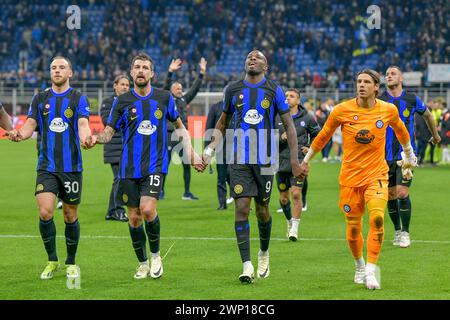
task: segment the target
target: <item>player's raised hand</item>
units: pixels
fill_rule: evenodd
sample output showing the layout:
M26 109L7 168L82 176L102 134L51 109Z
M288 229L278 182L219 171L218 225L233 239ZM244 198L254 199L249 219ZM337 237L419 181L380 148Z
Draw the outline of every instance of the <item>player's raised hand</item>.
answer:
M172 59L172 60L169 66L169 72L174 72L180 69L182 65L182 60L178 58L176 59Z
M205 74L206 72L207 60L203 57L202 57L199 63L200 69L200 73Z

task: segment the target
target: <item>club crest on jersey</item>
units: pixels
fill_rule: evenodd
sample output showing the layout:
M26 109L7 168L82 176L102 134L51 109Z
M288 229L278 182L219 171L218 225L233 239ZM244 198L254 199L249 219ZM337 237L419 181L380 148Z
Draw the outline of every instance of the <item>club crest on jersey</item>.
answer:
M137 128L138 133L142 134L143 135L150 135L154 133L157 129L157 127L150 122L152 121L147 120L143 120L139 125L138 130Z
M154 114L155 118L159 120L160 119L161 119L163 115L162 111L158 108L155 112Z
M256 124L260 123L263 119L263 116L259 114L257 110L255 109L251 109L247 111L244 118L244 121L249 124Z
M270 102L267 98L263 98L265 99L261 102L261 107L265 109L269 108L270 106Z
M279 185L279 189L283 191L286 190L286 186L287 187L285 183L280 183Z
M242 95L241 93L239 96L239 99L243 99L244 97L243 93Z
M60 133L64 132L68 127L68 123L64 122L62 118L54 118L51 122L50 127L49 125L50 130L54 132Z
M69 108L65 110L64 113L64 114L67 118L71 118L73 115L73 111Z
M49 103L48 105L47 103L45 106L45 109L49 109L50 107Z
M345 204L343 208L346 213L350 212L351 211L351 207L347 204Z
M363 129L358 132L355 138L355 141L362 144L368 144L372 142L374 140L375 136L372 134L371 134L369 130Z
M305 121L301 121L300 125L303 127L305 127L306 124Z
M356 114L353 118L356 122L359 118Z
M384 123L382 120L378 120L376 123L376 127L379 129L381 129L383 127Z
M403 112L403 116L405 117L409 117L410 113L409 109L405 109Z
M123 194L122 199L124 203L127 203L128 201L128 195L127 194Z

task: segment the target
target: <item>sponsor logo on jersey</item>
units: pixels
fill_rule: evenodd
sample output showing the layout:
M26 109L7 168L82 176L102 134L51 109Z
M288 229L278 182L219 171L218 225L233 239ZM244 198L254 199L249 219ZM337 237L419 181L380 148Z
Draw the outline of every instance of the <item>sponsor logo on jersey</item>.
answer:
M57 133L61 133L65 131L68 127L68 123L64 122L62 118L54 118L51 122L50 127L49 125L50 130Z
M362 144L368 144L372 142L374 140L375 136L372 134L371 134L369 130L363 129L358 132L355 137L355 141Z
M143 120L139 125L138 130L137 128L138 133L142 134L143 135L150 135L154 133L157 129L157 126L153 125L150 120Z
M263 116L259 114L257 110L255 109L251 109L247 111L244 118L244 121L249 124L256 124L260 123L263 119Z

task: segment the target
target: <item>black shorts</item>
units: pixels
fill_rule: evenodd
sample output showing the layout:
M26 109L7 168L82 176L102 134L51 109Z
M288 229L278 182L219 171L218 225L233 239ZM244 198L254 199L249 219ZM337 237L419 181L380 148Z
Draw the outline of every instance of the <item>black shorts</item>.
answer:
M276 174L277 184L278 190L281 192L287 191L293 186L295 186L301 188L303 187L304 180L300 180L293 176L291 172L279 172Z
M399 185L410 187L412 182L412 178L411 180L404 180L402 175L401 166L397 165L396 161L391 161L393 162L388 162L389 168L389 174L388 172L389 178L389 182L388 187L393 187Z
M119 185L119 191L120 189L122 199L125 205L131 207L139 207L140 203L140 197L147 196L155 198L159 201L159 196L162 188L165 175L161 173L155 173L141 178L133 179L131 178L121 179Z
M263 174L262 169L268 170L271 168L253 164L230 164L229 167L231 196L234 198L249 197L254 197L256 202L259 204L269 204L272 187L273 175L267 175Z
M63 172L53 173L41 170L37 172L35 195L42 193L49 192L53 193L65 203L71 205L76 205L80 204L81 200L82 186L82 172L73 172L65 173Z

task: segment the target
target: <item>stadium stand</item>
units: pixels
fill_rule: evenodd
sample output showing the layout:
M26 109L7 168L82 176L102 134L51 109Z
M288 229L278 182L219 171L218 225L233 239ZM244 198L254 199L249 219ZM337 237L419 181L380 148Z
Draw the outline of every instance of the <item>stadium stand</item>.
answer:
M405 71L424 71L429 63L449 63L449 31L447 23L449 19L449 3L444 0L390 1L370 0L354 0L345 5L331 0L300 2L296 0L240 1L184 0L149 1L109 1L107 5L100 1L77 1L82 13L81 29L67 32L66 21L68 1L17 1L5 0L0 5L0 80L23 81L35 87L46 87L50 57L57 53L68 55L76 68L78 80L101 80L110 79L128 69L129 55L143 49L156 60L157 74L164 75L171 58L180 57L187 61L178 77L188 84L195 77L197 64L201 56L208 58L207 88L220 89L230 80L241 75L245 54L256 46L265 53L271 65L270 76L289 87L305 87L346 89L351 81L355 71L365 67L383 70L390 64L399 65ZM373 4L380 5L383 28L368 31L364 26L368 15L363 9Z

